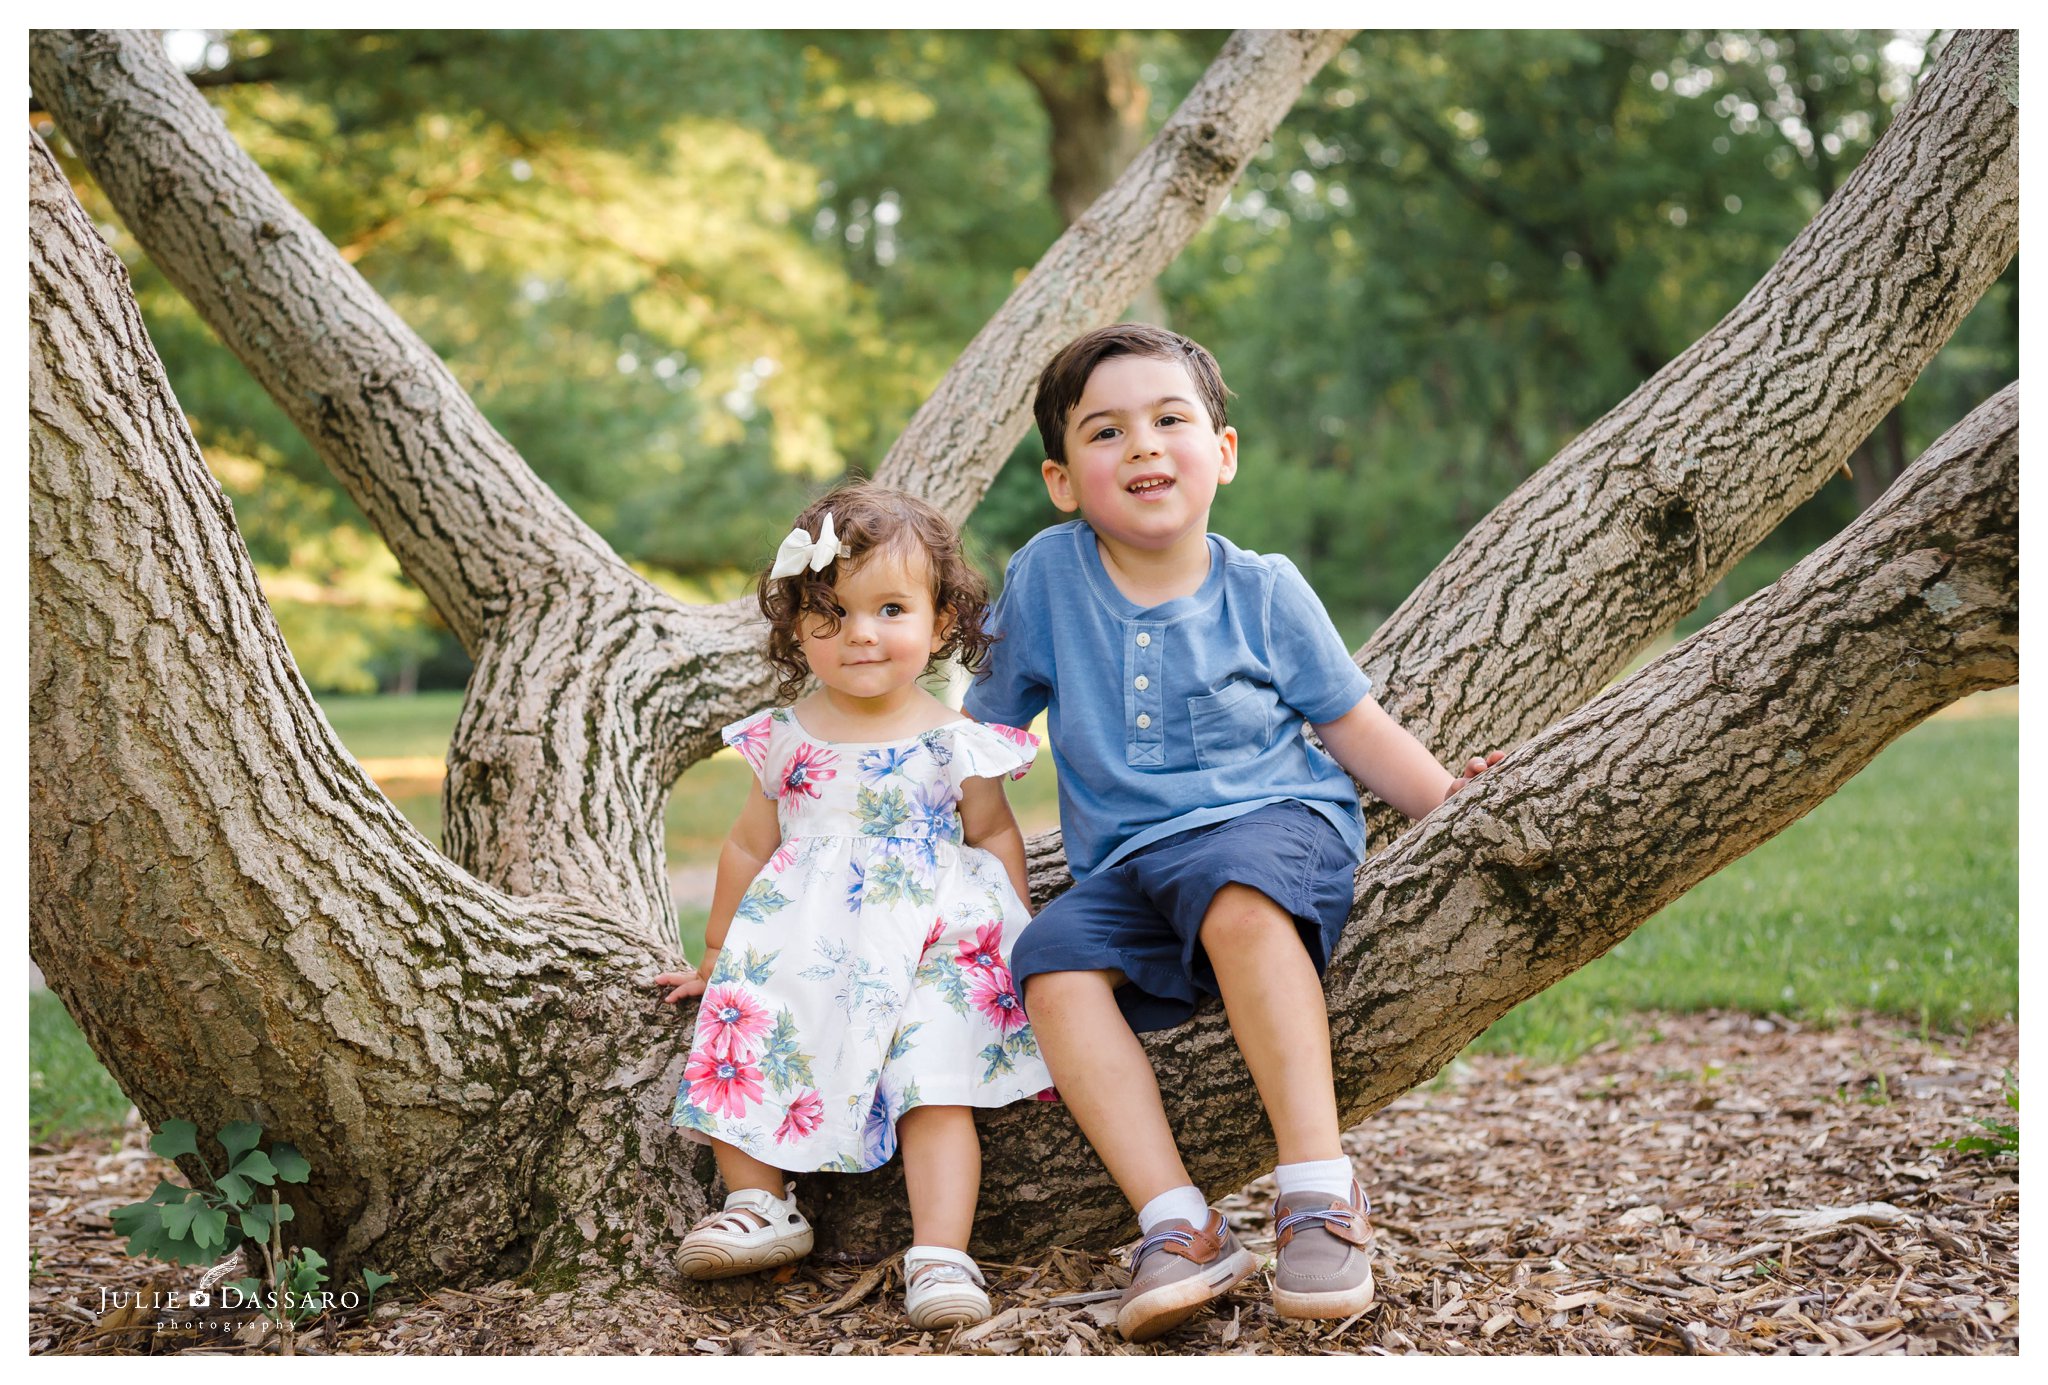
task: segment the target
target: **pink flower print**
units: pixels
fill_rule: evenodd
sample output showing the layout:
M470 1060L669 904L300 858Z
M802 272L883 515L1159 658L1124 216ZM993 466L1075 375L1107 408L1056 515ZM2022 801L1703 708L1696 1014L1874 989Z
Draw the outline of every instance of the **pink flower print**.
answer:
M786 841L772 856L769 864L772 872L778 874L786 870L795 862L797 855L797 844L793 841Z
M1000 951L1002 925L999 920L980 925L975 939L962 941L959 945L955 961L962 968L991 972L1006 971Z
M772 713L764 713L734 732L730 742L757 772L762 766L771 729Z
M945 922L942 916L934 919L925 939L920 952L920 959L934 946L945 931Z
M1006 967L999 966L992 971L973 969L968 972L969 999L988 1021L1005 1037L1026 1025L1027 1019L1010 973Z
M781 776L785 792L801 793L815 799L819 797L818 784L836 777L837 769L832 767L838 758L836 754L805 742L785 766Z
M1040 1102L1061 1102L1061 1098L1056 1087L1048 1087L1035 1094L1033 1100Z
M711 1054L746 1059L754 1055L757 1041L769 1031L772 1024L767 1010L740 986L729 983L710 987L699 1008L696 1038L699 1047Z
M684 1075L689 1087L689 1101L713 1115L737 1119L743 1116L749 1104L759 1102L763 1096L762 1076L758 1068L742 1055L717 1056L705 1049L698 1049L691 1056Z
M1024 749L1034 749L1040 745L1040 740L1036 735L1026 730L997 723L985 723L987 729L994 732ZM1031 766L1027 763L1010 772L1008 776L1011 780L1018 780L1025 776Z
M822 1123L823 1109L821 1098L816 1091L809 1091L802 1094L788 1106L784 1117L773 1134L777 1143L806 1138L815 1132Z
M1027 730L996 723L983 723L988 729L1024 748L1036 748L1040 743L1039 737Z

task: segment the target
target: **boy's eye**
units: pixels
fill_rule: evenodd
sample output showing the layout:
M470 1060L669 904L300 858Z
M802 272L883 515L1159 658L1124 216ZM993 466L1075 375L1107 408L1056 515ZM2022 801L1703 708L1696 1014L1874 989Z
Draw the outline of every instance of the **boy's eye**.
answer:
M1090 441L1099 441L1112 437L1121 431L1112 426L1106 426L1093 434Z
M1169 414L1161 417L1158 421L1158 426L1168 426L1183 421L1182 416Z

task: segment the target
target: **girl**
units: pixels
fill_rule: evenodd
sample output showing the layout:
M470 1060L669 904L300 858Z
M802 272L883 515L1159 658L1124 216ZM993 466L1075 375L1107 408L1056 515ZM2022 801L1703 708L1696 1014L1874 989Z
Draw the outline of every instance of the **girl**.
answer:
M945 517L914 497L863 483L837 488L802 513L759 589L781 700L794 698L815 674L818 691L724 728L759 778L721 853L703 957L695 968L656 976L669 1002L704 994L673 1121L691 1138L709 1141L729 1191L723 1211L700 1221L683 1241L679 1261L691 1278L717 1278L778 1266L808 1253L814 1239L785 1182L786 1171L870 1171L902 1147L915 1241L905 1256L906 1314L920 1328L980 1322L991 1312L977 1265L965 1252L978 1190L980 1154L971 1108L1003 1106L1051 1086L1007 968L1012 939L1029 918L1022 837L998 781L1023 775L1038 744L1027 732L964 720L917 684L947 654L974 668L992 643L982 627L986 593Z

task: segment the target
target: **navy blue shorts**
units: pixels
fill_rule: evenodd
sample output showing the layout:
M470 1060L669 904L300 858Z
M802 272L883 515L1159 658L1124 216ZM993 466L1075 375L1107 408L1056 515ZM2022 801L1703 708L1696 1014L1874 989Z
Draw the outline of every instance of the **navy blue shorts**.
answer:
M1173 1027L1191 1018L1201 997L1219 994L1215 974L1198 939L1200 926L1216 893L1233 882L1257 889L1290 913L1319 975L1324 971L1349 915L1358 860L1332 823L1308 805L1290 800L1164 838L1094 873L1048 904L1016 938L1010 968L1028 1007L1027 978L1047 971L1116 970L1129 980L1114 993L1127 1020L1137 1032Z

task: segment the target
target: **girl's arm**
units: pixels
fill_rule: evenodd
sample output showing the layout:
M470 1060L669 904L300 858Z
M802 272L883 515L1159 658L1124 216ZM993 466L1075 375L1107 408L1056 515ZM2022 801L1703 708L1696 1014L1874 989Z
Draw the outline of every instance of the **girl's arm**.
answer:
M674 987L663 999L670 1004L704 991L727 931L748 887L782 843L775 801L752 790L721 850L705 938L705 952L694 967L680 972L664 972L654 977L654 985Z
M977 777L963 781L960 809L965 844L991 852L1002 863L1017 895L1029 911L1030 899L1022 833L1009 806L1000 781L992 778Z
M1462 777L1455 777L1440 765L1420 742L1391 718L1372 696L1366 696L1344 716L1315 728L1324 745L1341 766L1376 797L1413 819L1422 817L1505 756L1498 750L1468 761Z

